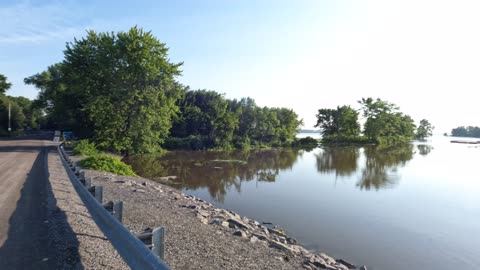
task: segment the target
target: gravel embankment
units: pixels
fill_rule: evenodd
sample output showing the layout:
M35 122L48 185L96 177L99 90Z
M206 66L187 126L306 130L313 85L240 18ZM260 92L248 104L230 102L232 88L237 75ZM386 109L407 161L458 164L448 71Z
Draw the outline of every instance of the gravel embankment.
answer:
M115 200L124 200L123 222L134 233L140 232L147 228L152 228L163 226L166 230L166 239L165 262L173 269L329 269L336 270L359 269L342 260L336 260L325 254L314 254L297 244L295 240L279 230L267 228L255 221L223 209L219 209L200 199L183 194L172 188L147 179L122 176L85 169L86 177L92 177L92 184L104 186L104 201Z
M55 269L129 269L122 259L105 236L97 226L72 185L61 161L57 151L51 151L48 155L48 163L49 179L53 195L48 201L48 218L46 222L50 223L49 237L51 244L62 251L59 256L63 258L54 258L58 263Z

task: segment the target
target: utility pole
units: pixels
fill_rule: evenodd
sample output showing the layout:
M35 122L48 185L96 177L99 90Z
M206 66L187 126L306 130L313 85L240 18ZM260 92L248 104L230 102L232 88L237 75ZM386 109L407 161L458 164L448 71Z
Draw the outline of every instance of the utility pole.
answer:
M9 103L8 114L8 131L11 132L11 103Z

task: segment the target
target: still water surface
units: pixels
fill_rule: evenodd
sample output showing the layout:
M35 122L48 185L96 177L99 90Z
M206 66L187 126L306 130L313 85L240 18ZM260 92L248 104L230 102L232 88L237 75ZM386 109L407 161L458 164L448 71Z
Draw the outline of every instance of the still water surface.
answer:
M171 152L161 157L143 156L128 161L140 175L152 179L173 174L179 179L170 184L186 193L207 200L219 207L226 208L257 220L278 224L308 248L320 251L361 264L366 264L369 269L388 269L392 270L423 269L449 270L454 269L480 269L480 178L478 174L480 155L480 147L449 143L452 138L434 137L431 141L387 148L367 147L319 148L310 151L302 150L272 150L224 153L200 152Z

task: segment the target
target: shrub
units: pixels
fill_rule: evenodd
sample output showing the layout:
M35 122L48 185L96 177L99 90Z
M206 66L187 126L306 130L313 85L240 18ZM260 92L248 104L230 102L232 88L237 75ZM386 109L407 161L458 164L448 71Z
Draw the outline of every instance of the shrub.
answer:
M89 140L81 140L76 143L73 149L74 156L75 155L80 155L93 156L97 154L98 154L98 149L97 151L95 144L92 142L87 141Z
M308 136L308 137L296 139L293 143L292 141L292 146L296 147L307 148L314 148L318 146L318 140L314 138Z
M100 155L91 156L84 159L80 161L80 165L85 168L93 169L95 170L109 172L119 175L136 176L131 166L126 164L119 159L114 157L103 154L98 154Z
M321 141L322 144L377 144L378 142L365 136L356 136L328 135L329 136L324 136Z

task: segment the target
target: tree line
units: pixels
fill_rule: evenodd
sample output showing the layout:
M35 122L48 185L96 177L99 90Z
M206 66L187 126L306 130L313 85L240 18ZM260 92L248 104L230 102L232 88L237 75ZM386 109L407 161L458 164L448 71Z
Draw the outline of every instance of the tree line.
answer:
M292 142L298 129L302 122L293 110L284 108L259 107L252 98L235 99L231 100L218 92L203 90L192 90L177 81L182 63L174 63L168 57L168 48L150 33L135 26L128 31L120 32L98 33L90 30L85 37L66 44L63 61L50 66L44 71L26 78L25 83L35 86L40 91L34 103L46 113L46 127L74 131L77 136L91 140L100 148L124 154L157 152L163 148L212 149L248 148L252 146L273 145L285 145Z
M0 136L9 136L8 126L9 128L9 106L11 115L10 124L13 136L26 131L39 129L44 124L44 120L41 109L32 101L24 97L14 97L6 95L6 93L12 85L7 81L7 77L0 73Z
M453 136L460 137L469 137L480 138L480 127L476 126L472 126L464 127L466 126L462 126L452 129L451 135Z
M319 109L317 116L317 122L315 126L322 129L323 143L387 143L406 142L415 138L422 140L432 135L433 126L425 119L421 120L417 128L412 118L399 110L399 107L392 103L379 99L367 98L363 98L358 102L361 108L357 110L349 106L339 106L335 109ZM363 130L361 127L359 120L361 114L364 119Z

